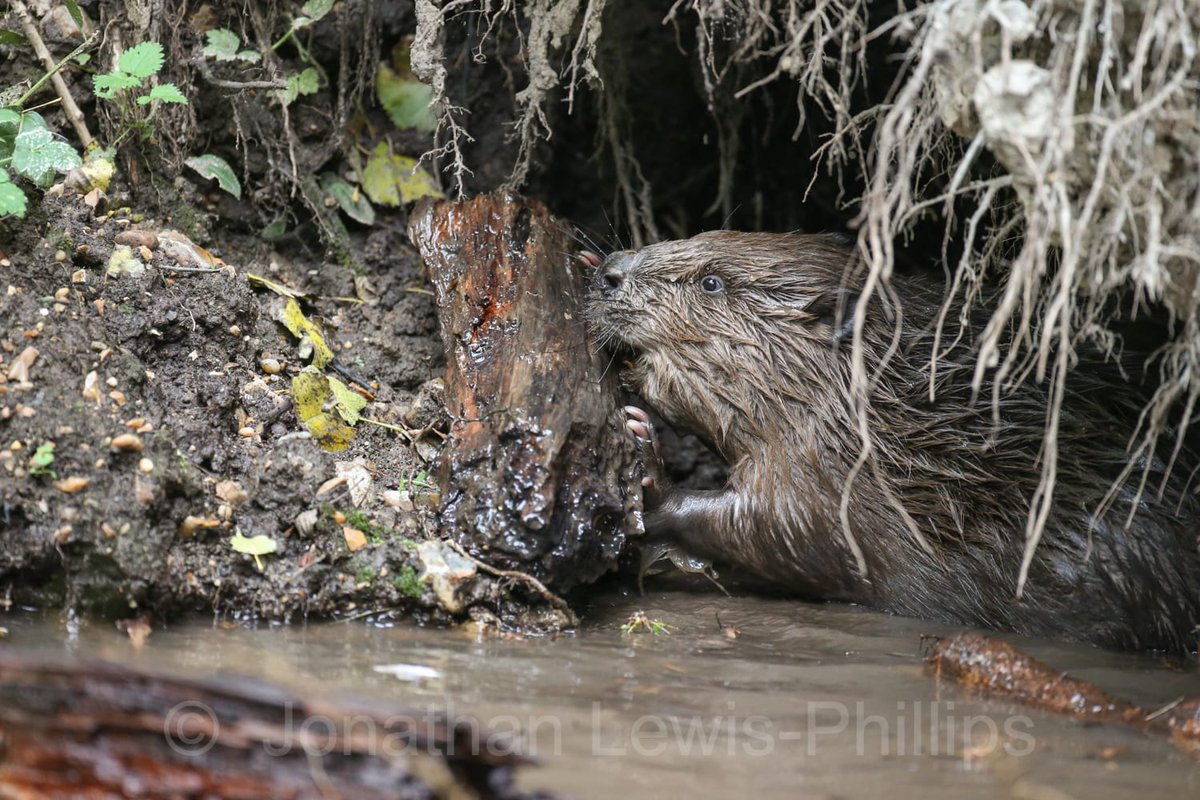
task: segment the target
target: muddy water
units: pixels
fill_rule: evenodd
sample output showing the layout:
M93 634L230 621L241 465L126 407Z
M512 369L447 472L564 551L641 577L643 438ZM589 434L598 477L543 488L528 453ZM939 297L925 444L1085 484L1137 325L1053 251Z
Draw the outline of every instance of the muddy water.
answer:
M153 669L206 677L233 673L266 678L297 690L349 695L404 706L416 714L471 715L502 731L519 731L525 748L543 762L523 773L522 784L584 798L773 797L836 798L1020 798L1024 800L1200 797L1200 765L1159 738L1105 726L1087 726L1003 702L988 702L936 683L923 672L918 655L920 633L950 633L953 629L848 607L668 593L596 602L576 636L542 640L476 639L463 633L368 621L271 628L226 628L202 620L156 631L140 651L109 626L64 624L61 619L15 612L0 617L11 633L4 647L60 650L136 663ZM1200 673L1150 657L1106 652L1093 648L1013 638L1028 653L1153 709L1182 695L1200 693ZM637 609L676 626L668 635L623 635L619 626ZM736 640L723 635L716 620L741 630Z

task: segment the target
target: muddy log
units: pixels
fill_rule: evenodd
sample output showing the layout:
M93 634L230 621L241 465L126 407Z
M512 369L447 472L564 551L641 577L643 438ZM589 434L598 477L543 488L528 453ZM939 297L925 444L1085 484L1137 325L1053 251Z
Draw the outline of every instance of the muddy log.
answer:
M272 685L246 679L198 682L150 675L110 662L84 661L63 663L62 658L33 659L10 652L0 657L0 796L27 798L87 798L136 796L140 798L323 798L527 798L513 786L512 770L527 760L513 754L511 746L464 719L444 720L429 714L336 703L295 696Z
M442 334L447 355L446 400L453 424L440 469L444 524L448 533L473 554L497 567L525 571L560 591L584 584L615 568L625 541L640 532L641 488L634 447L624 432L617 372L590 342L580 308L587 280L566 227L539 204L510 194L495 193L460 202L439 202L417 210L409 226L410 239L420 251L435 287Z
M938 679L948 679L964 687L990 697L1013 701L1047 712L1066 715L1089 722L1126 726L1140 730L1169 735L1176 746L1193 757L1200 759L1200 698L1180 699L1157 711L1148 711L1107 693L1091 683L1071 677L1024 653L1006 642L979 634L961 634L945 639L932 639L925 656L926 665Z

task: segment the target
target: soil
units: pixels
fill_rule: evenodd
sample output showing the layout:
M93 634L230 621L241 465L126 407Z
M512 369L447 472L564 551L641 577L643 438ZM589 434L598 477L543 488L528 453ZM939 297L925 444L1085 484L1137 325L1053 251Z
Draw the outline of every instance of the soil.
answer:
M436 492L424 477L436 455L443 412L439 397L444 358L437 339L436 309L418 258L404 239L402 213L355 239L362 275L312 257L287 257L258 241L219 231L195 242L225 262L205 271L177 261L160 244L141 276L107 274L116 235L135 229L162 234L169 221L139 218L127 209L98 214L78 196L49 197L4 249L0 302L0 503L0 581L8 602L122 617L148 610L159 616L190 609L209 609L221 617L277 620L385 612L443 621L451 614L421 576L426 570L416 545L436 535ZM303 368L295 338L271 316L276 294L251 286L250 272L305 293L307 316L320 324L341 365L375 396L364 415L412 434L361 422L347 450L328 453L304 429L292 407L289 378ZM486 603L511 594L480 575L458 610L491 621ZM257 558L231 548L233 535L271 537L279 551ZM353 465L364 467L373 484L356 507L348 481L327 483ZM29 347L38 352L24 379L13 370ZM361 529L367 544L352 551L353 533ZM37 458L53 445L53 462L40 465ZM524 610L517 604L500 612L510 617Z

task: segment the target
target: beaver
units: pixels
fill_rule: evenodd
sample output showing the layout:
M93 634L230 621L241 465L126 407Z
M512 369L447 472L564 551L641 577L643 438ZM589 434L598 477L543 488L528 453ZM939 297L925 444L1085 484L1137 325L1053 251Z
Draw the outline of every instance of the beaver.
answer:
M973 332L981 331L987 317L965 315L961 332L941 337L935 371L930 370L942 293L941 282L896 275L886 297L865 304L860 333L867 375L872 375L864 451L861 417L851 404L853 312L864 285L849 268L853 252L835 235L712 232L599 257L585 255L597 268L586 314L597 342L628 357L627 383L669 423L697 432L730 466L726 487L710 491L676 488L664 476L651 420L637 408L628 409L628 429L645 447L647 541L704 561L724 561L801 598L852 602L907 616L1088 642L1116 649L1195 650L1200 619L1200 503L1187 485L1186 460L1199 464L1190 445L1183 446L1174 466L1153 455L1131 462L1126 450L1146 394L1113 357L1081 354L1064 390L1058 422L1055 493L1020 596L1016 592L1032 504L1039 491L1049 396L1048 387L1032 379L997 386L991 370L976 391Z

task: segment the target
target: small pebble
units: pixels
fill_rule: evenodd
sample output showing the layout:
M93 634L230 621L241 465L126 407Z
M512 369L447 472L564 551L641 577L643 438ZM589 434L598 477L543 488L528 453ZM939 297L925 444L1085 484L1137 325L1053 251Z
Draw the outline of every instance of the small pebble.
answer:
M255 436L256 432L254 428L249 426L247 426L242 428L238 430L238 435L247 438L251 438Z
M71 274L71 281L74 283L87 283L87 271L80 269Z
M274 375L279 373L282 369L282 366L279 360L274 358L264 357L260 363L262 370L268 374Z
M140 438L134 434L129 433L119 435L113 438L112 445L115 449L124 451L135 452L141 452L144 446Z
M136 417L129 420L125 423L127 427L136 431L138 428L142 427L145 423L145 419L140 417Z
M55 291L54 297L58 300L62 300L66 299L70 295L70 291L69 287L61 287Z
M114 237L114 243L133 247L137 247L152 251L158 247L159 241L157 236L153 232L135 229L130 229L121 232ZM127 220L118 220L118 224L129 224Z
M154 464L152 460L148 458L142 458L139 462L138 467L141 472L148 474L154 472Z
M64 250L58 249L55 253L54 257L56 262L60 263L66 260L67 254Z
M235 324L230 326L228 330L231 335L235 336L239 336L243 333L238 325Z

